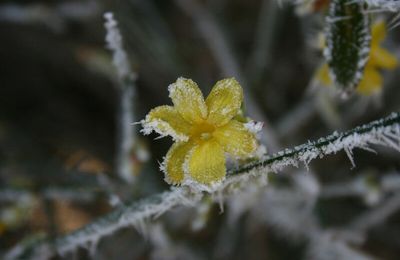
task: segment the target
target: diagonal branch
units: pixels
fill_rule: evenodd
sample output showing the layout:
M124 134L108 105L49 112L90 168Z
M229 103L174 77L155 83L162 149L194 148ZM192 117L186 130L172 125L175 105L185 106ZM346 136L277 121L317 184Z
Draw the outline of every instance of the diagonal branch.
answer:
M335 133L319 140L311 142L277 153L255 163L249 164L235 170L230 171L226 180L219 186L209 191L214 198L219 199L226 197L241 190L241 186L249 185L251 177L255 178L259 177L265 178L268 172L277 172L290 165L297 166L302 162L307 166L311 160L318 158L344 150L350 154L354 148L367 148L371 145L380 145L392 147L398 150L400 146L400 113L393 113L389 116L343 133ZM72 233L59 238L54 241L42 241L28 246L23 244L18 245L6 255L6 259L13 259L23 256L30 256L27 258L41 258L69 252L81 246L96 245L97 241L104 236L109 235L121 228L133 225L139 225L148 219L157 217L174 207L181 205L194 205L207 193L195 191L186 186L178 188L173 188L169 191L138 201L122 206L105 216Z

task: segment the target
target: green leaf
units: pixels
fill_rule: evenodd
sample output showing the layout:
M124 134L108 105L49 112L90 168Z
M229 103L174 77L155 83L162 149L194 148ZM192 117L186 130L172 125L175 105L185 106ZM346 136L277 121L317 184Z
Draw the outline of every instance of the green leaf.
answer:
M327 44L324 51L324 55L328 63L330 70L330 74L334 81L336 86L346 94L351 93L355 88L362 78L364 68L368 60L369 54L371 37L370 32L369 19L367 15L363 13L364 9L364 4L353 0L332 0L330 4L329 13L327 17L327 29L326 34Z

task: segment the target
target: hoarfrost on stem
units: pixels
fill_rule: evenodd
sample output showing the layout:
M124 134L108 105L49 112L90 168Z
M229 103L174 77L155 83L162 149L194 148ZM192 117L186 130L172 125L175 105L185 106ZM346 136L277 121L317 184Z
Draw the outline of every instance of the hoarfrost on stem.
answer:
M391 147L400 147L400 113L393 113L389 116L343 133L336 133L313 142L309 142L291 149L272 155L260 161L246 165L238 169L230 171L226 179L219 185L208 191L213 199L217 201L222 201L239 192L244 188L252 185L254 181L259 182L271 171L281 172L285 166L297 166L299 162L305 161L309 162L314 159L323 157L330 154L335 154L340 151L346 149L352 150L358 147L364 148L375 144ZM42 242L29 248L18 245L8 253L8 259L21 255L30 249L33 256L51 256L57 253L61 254L72 251L81 246L100 239L104 236L109 235L121 228L137 224L147 219L157 217L174 207L180 205L192 206L197 204L206 192L193 191L188 187L178 187L152 197L120 207L107 215L75 232L59 238L52 242L53 248L49 242ZM397 195L389 204L388 209L384 210L384 218L399 204ZM359 222L375 223L382 218L373 213L371 218ZM316 191L308 195L315 196L319 187L314 187ZM294 233L298 231L293 229ZM275 210L279 209L278 205Z

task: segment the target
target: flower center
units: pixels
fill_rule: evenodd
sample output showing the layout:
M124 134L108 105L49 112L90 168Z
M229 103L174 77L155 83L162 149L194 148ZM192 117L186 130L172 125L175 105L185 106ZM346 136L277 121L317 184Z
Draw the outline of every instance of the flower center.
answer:
M194 125L191 131L191 137L195 139L206 140L210 139L212 136L213 131L214 133L215 128L214 126L206 122L205 122L198 124Z

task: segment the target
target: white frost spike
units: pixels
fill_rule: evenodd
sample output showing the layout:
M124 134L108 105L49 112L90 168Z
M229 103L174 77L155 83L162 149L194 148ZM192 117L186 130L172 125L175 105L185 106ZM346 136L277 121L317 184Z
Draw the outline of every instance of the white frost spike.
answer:
M259 133L262 129L263 128L264 122L261 122L252 121L248 122L244 124L245 128L251 132L251 133L255 134Z
M376 154L378 154L377 151L369 147L360 145L358 148L362 149L369 152Z
M382 136L383 141L388 145L394 149L400 152L400 144L396 143L389 138L391 137L388 137Z
M149 233L148 231L149 229L145 219L141 219L134 223L133 224L134 228L144 237L147 238Z
M152 133L153 131L160 135L155 139L165 138L163 137L171 136L174 141L179 142L184 142L188 141L189 137L183 134L177 133L167 122L160 120L151 119L147 116L145 120L141 120L142 128L140 131L143 135L148 135Z
M220 210L221 215L224 211L224 198L222 192L222 190L220 190L216 192L216 196L215 197L218 202Z
M208 219L208 214L210 211L212 207L212 205L214 204L207 200L204 200L196 206L196 214L194 218L191 223L191 227L192 231L198 231L204 228Z
M354 169L356 166L354 160L354 158L351 148L346 147L345 149L344 147L344 152L345 150L346 154L348 157L352 165L352 169Z
M89 252L89 254L94 260L96 252L96 251L98 244L99 238L96 239L88 242L87 248Z

